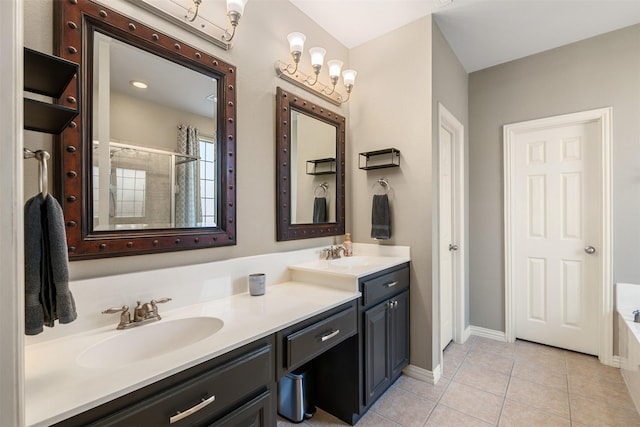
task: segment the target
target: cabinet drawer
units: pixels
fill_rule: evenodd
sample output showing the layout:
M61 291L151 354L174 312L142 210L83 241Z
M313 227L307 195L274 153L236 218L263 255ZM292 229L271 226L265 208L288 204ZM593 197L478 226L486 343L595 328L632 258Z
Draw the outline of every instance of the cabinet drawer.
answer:
M363 296L363 302L365 307L386 299L408 288L409 286L409 269L406 265L401 268L371 279L364 278L361 284L361 289Z
M350 307L327 318L319 321L301 330L286 336L285 348L286 356L286 368L289 369L299 366L353 335L357 332L357 322L356 309L352 304Z
M197 425L227 412L253 392L274 381L273 373L273 350L271 345L265 345L221 365L207 373L178 385L155 396L120 411L91 425L96 426L139 426L146 425L179 427ZM179 412L184 414L191 410L192 414L182 418L177 416Z

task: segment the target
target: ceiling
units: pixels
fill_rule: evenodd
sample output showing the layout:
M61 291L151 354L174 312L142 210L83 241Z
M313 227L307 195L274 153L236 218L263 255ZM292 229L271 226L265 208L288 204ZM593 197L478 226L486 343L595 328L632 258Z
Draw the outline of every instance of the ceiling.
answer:
M215 117L216 111L216 105L215 98L217 90L217 81L211 77L116 39L97 33L96 40L105 40L109 47L110 81L110 88L112 92L118 92L127 96L177 110L206 117ZM149 86L145 89L138 89L132 86L131 81L141 81Z
M288 0L348 48L357 46L429 14L433 14L439 27L467 72L475 71L631 25L640 23L640 0Z

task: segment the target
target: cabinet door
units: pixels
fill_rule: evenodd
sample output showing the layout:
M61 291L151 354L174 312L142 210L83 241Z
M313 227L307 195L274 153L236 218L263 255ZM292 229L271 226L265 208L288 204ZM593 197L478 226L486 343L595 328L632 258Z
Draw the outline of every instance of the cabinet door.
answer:
M389 310L390 336L389 346L391 370L391 378L394 379L399 376L403 368L408 364L409 358L409 292L406 291L391 299Z
M388 306L390 302L386 301L364 312L364 336L365 358L365 404L369 406L387 387L391 381L388 359L389 337Z
M273 409L275 405L273 402L271 390L268 390L238 408L230 414L222 419L214 423L209 425L209 427L270 427L276 424L275 412Z

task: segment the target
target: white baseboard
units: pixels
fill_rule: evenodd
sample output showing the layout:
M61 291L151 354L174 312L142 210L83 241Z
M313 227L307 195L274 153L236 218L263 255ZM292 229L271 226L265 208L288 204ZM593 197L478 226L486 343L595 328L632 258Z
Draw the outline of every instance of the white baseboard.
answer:
M472 334L471 331L471 326L468 326L464 329L463 334L463 339L462 343L466 342Z
M610 366L617 368L621 368L621 357L619 356L613 356L612 359L612 365Z
M430 384L436 384L441 377L441 366L439 365L432 371L427 370L423 368L418 367L414 365L407 365L403 370L403 374L414 379L426 382Z
M478 336L499 341L503 342L507 342L505 332L493 330L475 326L470 326L470 331L471 335Z

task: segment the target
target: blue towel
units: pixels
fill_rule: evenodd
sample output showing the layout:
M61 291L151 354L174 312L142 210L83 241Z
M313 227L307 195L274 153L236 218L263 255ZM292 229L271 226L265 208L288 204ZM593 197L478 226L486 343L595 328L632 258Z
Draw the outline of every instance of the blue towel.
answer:
M63 211L56 199L49 194L44 200L40 194L26 201L24 215L25 239L25 334L30 335L35 335L43 332L43 326L53 327L56 319L61 323L69 323L77 318L75 303L68 286L69 277L68 270L68 256Z

